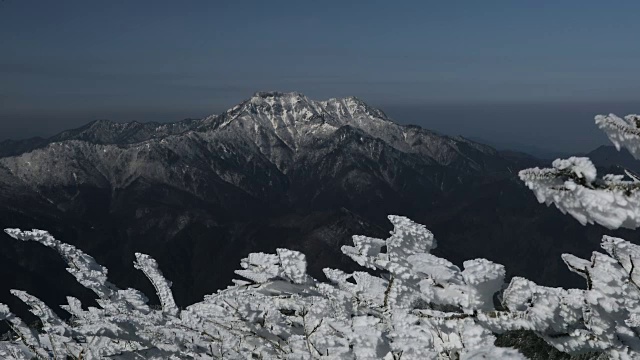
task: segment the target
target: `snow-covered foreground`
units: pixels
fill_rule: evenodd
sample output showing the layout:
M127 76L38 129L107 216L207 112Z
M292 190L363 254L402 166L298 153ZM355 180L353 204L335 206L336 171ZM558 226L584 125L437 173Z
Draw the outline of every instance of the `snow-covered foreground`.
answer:
M614 359L634 359L640 356L640 278L634 270L640 256L640 247L621 239L605 237L601 245L605 253L595 252L589 261L566 254L563 258L570 269L586 278L587 290L542 287L517 276L505 287L505 267L483 259L467 260L462 268L429 253L437 245L432 232L404 217L388 216L395 227L389 238L384 240L360 236L353 236L354 246L343 246L342 252L365 268L377 271L347 273L334 269L324 269L330 283L316 281L307 274L305 257L302 253L280 248L276 254L253 253L243 260L237 274L247 280L236 280L234 285L182 310L174 302L169 283L162 275L155 260L144 254L137 254L134 266L142 271L154 285L162 306L160 310L149 307L145 295L134 289L122 290L107 281L107 270L77 248L59 241L44 231L4 230L15 239L39 242L58 251L69 265L68 271L82 284L97 294L99 307L83 309L78 299L69 297L64 309L72 314L71 321L63 321L40 300L22 291L14 290L13 294L29 305L44 325L41 333L27 326L4 305L0 305L0 318L10 322L16 336L10 341L0 342L0 356L4 359L67 359L142 359L320 359L525 359L515 349L494 347L495 334L517 329L531 330L557 349L567 353L604 352Z

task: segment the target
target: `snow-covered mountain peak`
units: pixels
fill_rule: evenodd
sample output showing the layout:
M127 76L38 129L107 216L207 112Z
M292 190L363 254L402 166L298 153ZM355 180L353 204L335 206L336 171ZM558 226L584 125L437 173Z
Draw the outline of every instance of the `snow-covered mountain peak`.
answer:
M234 107L218 118L212 121L215 125L211 129L230 127L242 129L242 133L247 134L257 142L264 144L266 136L272 139L267 142L269 147L273 146L274 140L281 141L291 150L296 151L302 143L329 136L342 127L347 126L359 129L374 137L381 137L389 126L394 127L394 132L398 132L398 125L394 123L381 111L370 106L363 101L355 97L333 98L323 101L312 100L298 92L271 92L256 92L253 97Z
M331 147L327 144L341 143L340 137L345 133L339 129L355 129L360 135L352 138L371 143L380 141L400 152L419 154L443 165L448 165L465 156L463 148L473 148L481 153L492 154L493 150L477 145L466 140L442 136L418 127L403 126L392 121L384 112L369 105L357 97L333 98L322 101L312 100L298 92L258 92L248 99L217 117L210 117L199 130L218 138L243 139L247 141L248 146L257 146L260 152L281 170L287 172L300 159L317 151L319 145ZM470 167L479 168L483 166L468 156L463 162L468 162Z
M299 93L267 92L257 92L250 98L230 109L218 117L209 117L204 122L214 124L207 129L214 131L219 128L225 128L229 126L234 128L251 129L255 134L267 132L274 132L290 146L294 145L299 129L311 123L322 123L326 115L318 103Z
M370 106L363 101L353 96L344 98L334 98L324 101L312 100L299 92L284 92L270 91L268 92L257 92L249 99L230 109L224 114L223 119L219 119L217 123L223 126L227 125L235 119L242 118L248 118L259 119L261 123L271 123L274 127L281 127L283 124L288 127L301 127L306 123L319 124L327 124L337 128L345 125L354 126L360 128L363 121L376 120L391 121L381 110ZM281 122L280 126L275 125Z
M291 92L269 91L258 91L252 96L251 101L259 101L259 99L283 99L298 100L305 99L309 101L306 96L298 92Z
M248 100L241 105L246 106L250 106L261 107L268 110L273 107L272 111L281 108L287 110L305 108L312 108L316 110L317 106L316 102L297 92L287 92L289 93L272 91L270 92L257 92Z
M375 118L390 121L386 114L380 110L370 106L359 98L352 96L340 99L336 98L332 98L326 101L319 102L319 103L323 110L335 116L340 120L360 118Z
M254 96L244 103L244 107L254 114L259 113L274 116L280 116L289 113L295 115L301 115L301 117L293 120L307 120L313 116L318 114L321 110L316 102L297 92L284 93L280 92L257 92Z

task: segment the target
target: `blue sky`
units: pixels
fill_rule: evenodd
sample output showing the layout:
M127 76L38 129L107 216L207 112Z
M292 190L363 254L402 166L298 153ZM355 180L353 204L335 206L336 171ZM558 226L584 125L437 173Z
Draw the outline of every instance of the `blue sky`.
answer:
M119 121L168 121L220 112L260 90L298 91L317 99L354 95L390 113L398 122L411 122L448 133L536 145L563 151L586 151L605 140L594 128L590 112L640 112L640 46L638 42L640 2L565 1L561 2L531 1L452 2L418 1L139 1L61 1L3 0L0 9L0 139L49 134L99 118L108 118ZM576 132L559 136L558 129Z

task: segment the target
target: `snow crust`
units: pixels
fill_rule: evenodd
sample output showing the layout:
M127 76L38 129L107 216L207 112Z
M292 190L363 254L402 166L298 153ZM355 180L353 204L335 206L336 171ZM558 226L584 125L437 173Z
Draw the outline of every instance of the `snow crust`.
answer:
M85 359L116 358L184 359L237 358L299 359L477 359L497 356L512 359L525 359L516 350L494 347L494 333L479 320L477 314L492 310L492 296L503 285L504 273L502 266L480 259L465 262L464 270L429 253L437 245L433 234L421 225L401 216L389 216L395 228L387 240L354 235L354 246L344 246L344 253L364 266L382 272L378 277L362 270L348 273L335 269L324 269L329 282L320 282L306 274L306 259L302 253L280 248L275 254L254 253L242 260L238 274L247 280L235 280L235 285L208 296L202 301L181 310L175 305L168 280L164 278L155 261L147 255L137 253L134 266L144 272L156 289L163 308L157 309L147 306L147 297L133 289L122 290L107 281L107 270L77 248L60 242L44 231L5 230L13 239L35 241L58 251L69 264L69 270L79 282L96 293L99 307L85 310L77 299L69 297L64 309L73 315L71 322L62 321L41 301L23 291L13 290L13 294L29 306L44 324L41 334L28 327L5 306L0 304L0 318L11 322L17 338L0 343L0 355L10 359L40 357L62 359L68 356Z
M354 235L353 246L343 246L343 253L366 268L375 269L377 275L364 271L349 273L336 269L324 269L328 282L319 281L306 274L306 259L302 253L280 248L275 254L253 253L243 260L237 274L243 277L226 289L205 297L203 301L179 310L175 304L168 281L163 277L154 259L144 254L137 254L134 266L144 272L156 289L162 305L161 310L148 306L146 297L135 289L122 290L107 281L107 271L91 257L74 247L60 242L44 231L4 230L13 238L25 241L36 241L59 252L69 265L69 270L79 282L96 293L99 307L85 310L77 299L69 297L64 309L73 315L70 322L62 321L47 305L24 291L12 290L13 294L29 306L44 325L40 333L27 326L0 303L0 317L11 324L16 338L0 342L0 356L9 359L51 358L116 359L199 359L222 358L316 359L525 359L517 350L494 346L495 335L510 330L530 330L560 351L571 354L599 352L613 359L636 359L640 357L640 275L635 267L640 259L640 247L621 239L605 236L602 242L603 252L594 252L591 259L582 259L566 253L563 258L569 269L585 278L586 289L566 289L541 286L518 276L505 285L505 267L485 259L466 260L461 268L430 253L437 245L433 234L423 226L401 216L388 216L395 228L386 240ZM568 163L584 165L581 160Z

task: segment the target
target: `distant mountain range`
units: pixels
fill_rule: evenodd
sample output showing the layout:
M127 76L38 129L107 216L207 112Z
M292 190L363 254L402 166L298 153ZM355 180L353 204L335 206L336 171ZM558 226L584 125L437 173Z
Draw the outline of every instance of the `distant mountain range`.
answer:
M614 172L623 174L623 170L630 170L636 173L640 173L640 161L636 160L626 149L622 148L618 152L614 146L601 146L585 155L590 158L593 163L599 168L601 172Z
M458 263L469 258L484 257L505 264L511 275L523 275L547 285L580 285L582 281L565 270L559 254L567 252L582 256L598 249L599 237L606 230L591 226L583 227L553 209L539 205L517 178L517 171L525 167L549 165L530 155L501 150L461 137L449 137L415 126L404 126L393 122L382 112L353 97L316 102L298 93L261 92L221 114L171 123L117 123L103 120L44 139L0 142L0 227L42 228L86 251L110 269L114 283L152 291L132 266L134 252L141 251L156 257L167 277L173 281L177 301L183 306L229 284L241 258L249 252L270 251L282 246L306 252L312 273L321 278L322 267L351 267L338 250L356 234L384 237L390 226L384 217L388 214L406 215L428 226L439 240L438 254ZM84 300L93 297L77 287L55 255L31 243L18 243L1 236L0 271L0 301L20 308L7 292L11 288L26 289L54 304L62 303L67 287ZM591 154L598 165L627 164L624 155L602 147ZM635 240L631 232L611 232Z
M555 151L528 144L524 144L516 142L507 141L492 141L477 137L470 137L471 140L481 143L489 145L501 151L517 151L525 153L540 159L548 159L565 158L570 156L573 154Z

